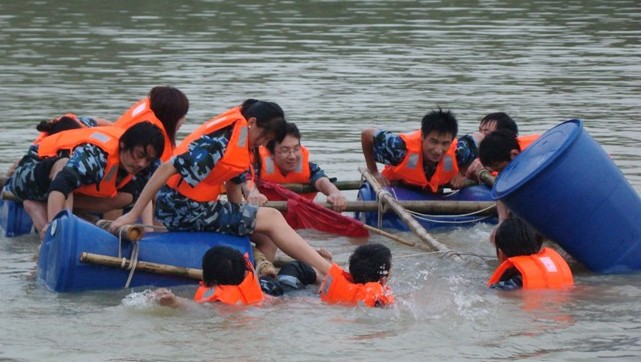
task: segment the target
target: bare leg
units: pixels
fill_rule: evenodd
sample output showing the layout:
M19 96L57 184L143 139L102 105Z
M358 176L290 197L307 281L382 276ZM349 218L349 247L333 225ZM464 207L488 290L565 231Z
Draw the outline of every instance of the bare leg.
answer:
M325 259L289 226L282 215L278 210L272 208L260 207L257 213L255 232L263 233L270 237L276 246L292 258L305 262L309 264L322 274L327 274L331 264Z
M277 247L268 235L259 232L255 232L250 235L250 240L256 244L256 248L265 256L268 261L273 262L277 251Z
M45 202L40 201L28 200L24 200L23 205L25 210L30 216L37 231L40 232L47 223L47 207Z

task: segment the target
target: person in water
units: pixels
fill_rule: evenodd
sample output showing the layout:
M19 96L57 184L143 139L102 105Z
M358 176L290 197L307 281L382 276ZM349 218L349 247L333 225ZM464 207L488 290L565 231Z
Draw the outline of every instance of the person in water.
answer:
M495 238L497 257L500 264L488 281L488 287L502 290L560 288L571 287L574 283L572 273L567 263L562 256L552 249L547 247L542 247L543 238L528 224L523 220L517 217L513 217L502 222L497 228Z
M349 258L349 273L334 263L325 278L321 286L321 300L330 304L338 304L352 306L361 304L370 307L383 307L394 303L394 297L391 290L387 284L391 274L391 250L382 244L373 243L358 246Z
M247 256L242 254L238 250L228 246L214 246L203 255L202 262L202 279L193 299L198 304L218 302L233 305L251 305L260 303L266 299L266 295L279 296L289 291L302 289L307 285L317 283L319 280L315 271L308 264L297 261L289 262L282 267L276 278L258 276ZM166 306L175 308L184 306L189 300L177 296L167 288L160 288L151 295L152 299L161 306Z
M346 198L317 164L309 161L309 151L301 143L301 134L295 123L287 122L285 129L284 137L271 140L266 146L259 147L254 166L256 179L280 184L287 183L308 183L327 196L327 201L332 204L334 210L339 212L344 210L346 206ZM268 193L263 195L256 187L251 187L247 197L248 201L260 205L267 201L278 201L283 200L280 196ZM316 192L301 195L311 200L315 198Z
M370 173L384 186L390 185L390 181L397 181L435 193L448 184L455 188L461 187L465 180L465 169L478 155L476 142L471 135L466 135L457 140L458 122L453 113L439 108L426 114L421 121L421 129L413 132L399 135L382 129L367 128L361 132L361 144L367 167ZM386 165L382 172L378 172L377 161Z
M159 167L143 190L139 199L130 211L111 223L112 232L126 224L134 224L146 205L156 197L155 217L170 231L213 231L237 235L247 235L256 243L256 247L272 262L277 247L294 259L306 262L324 275L329 269L330 263L321 256L287 224L283 216L278 210L244 203L241 186L251 165L250 152L284 132L285 118L283 110L276 103L251 99L211 119L192 132L176 149L172 158ZM227 200L218 199L224 185L226 189ZM253 238L254 233L260 237Z

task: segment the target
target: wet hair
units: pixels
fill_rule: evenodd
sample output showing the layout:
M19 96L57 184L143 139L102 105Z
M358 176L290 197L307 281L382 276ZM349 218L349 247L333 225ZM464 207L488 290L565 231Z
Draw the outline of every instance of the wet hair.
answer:
M35 127L38 131L47 133L48 135L52 135L62 131L81 128L83 127L79 122L74 119L66 115L52 120L46 121L42 121Z
M157 86L152 88L148 95L150 102L150 108L163 125L167 134L173 145L175 145L175 137L177 129L178 121L186 115L189 109L189 102L185 94L176 88L169 86Z
M510 130L502 129L490 133L484 137L479 146L479 159L483 165L492 165L496 163L505 161L510 162L511 160L511 150L521 150L516 137Z
M388 275L391 267L391 252L389 248L381 244L372 243L362 245L356 248L354 252L349 258L349 271L355 283L360 283L377 282Z
M495 243L497 250L501 250L507 257L536 254L540 251L543 241L543 236L521 218L513 217L502 222L497 228L495 236Z
M481 126L487 123L496 122L496 130L506 129L511 131L516 135L518 135L518 128L516 122L507 114L503 112L496 112L488 114L479 121Z
M274 102L262 101L254 99L246 99L241 106L241 113L247 120L252 117L256 118L256 125L264 130L262 131L268 133L273 133L275 139L282 139L284 138L286 122L284 112L280 106Z
M456 138L458 131L458 122L453 113L449 110L443 111L440 107L436 110L432 110L423 117L421 124L421 133L423 138L427 137L431 132L435 131L439 134L451 134L453 138Z
M237 250L231 247L225 246L216 246L211 248L204 254L202 259L203 279L204 286L211 287L217 285L240 285L245 278L246 272L248 271L253 273L253 269L251 263Z
M137 146L143 146L146 150L149 145L156 151L156 158L159 158L164 149L164 137L162 132L159 127L147 121L137 123L126 130L119 139L119 143L121 144L121 151L126 151L131 150Z
M292 136L300 141L301 137L300 131L295 123L290 122L286 122L285 131L280 138L275 138L269 141L266 146L273 155L276 143L281 143L288 136Z

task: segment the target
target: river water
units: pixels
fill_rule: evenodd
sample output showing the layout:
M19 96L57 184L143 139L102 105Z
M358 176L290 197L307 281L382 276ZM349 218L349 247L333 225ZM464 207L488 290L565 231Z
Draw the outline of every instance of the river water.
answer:
M516 118L522 133L541 132L567 119L580 118L591 135L605 148L638 193L641 189L641 120L639 113L641 86L641 8L637 1L333 1L78 1L40 1L0 1L0 99L2 106L0 145L0 172L25 153L38 121L68 112L114 119L155 85L171 84L186 92L192 105L180 138L211 117L249 97L277 101L303 131L303 142L328 174L346 180L359 178L357 167L365 163L360 151L360 129L372 126L398 131L416 130L424 113L439 106L453 110L459 119L461 134L475 130L482 115L503 110ZM296 294L261 307L240 309L218 306L177 311L146 304L143 289L57 294L49 291L33 279L38 241L34 235L0 240L0 361L63 361L342 360L638 360L641 355L641 291L639 275L596 275L573 263L577 287L568 292L498 293L485 288L485 282L496 265L488 239L491 225L433 231L434 237L451 248L474 255L461 264L374 236L370 239L391 246L394 257L392 285L399 303L386 310L325 306L311 292ZM342 264L355 247L348 239L311 231L301 232L311 244L329 249ZM193 287L179 287L173 291L189 298ZM570 188L574 180L558 180Z

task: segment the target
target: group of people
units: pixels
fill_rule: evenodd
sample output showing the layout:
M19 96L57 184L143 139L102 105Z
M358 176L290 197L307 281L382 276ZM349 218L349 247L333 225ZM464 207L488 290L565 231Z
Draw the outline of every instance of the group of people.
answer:
M6 187L22 201L36 228L44 235L49 224L63 208L81 212L109 214L113 219L111 230L140 221L146 224L162 223L168 231L211 231L249 236L259 252L272 262L278 248L296 260L282 268L278 275L258 275L247 258L233 248L215 247L203 256L203 279L194 299L198 302L253 303L263 300L263 292L275 295L310 284L320 284L321 298L329 303L364 304L370 306L383 306L392 303L394 298L387 284L391 267L391 251L381 244L368 244L358 247L350 258L349 273L333 262L325 253L315 251L287 222L278 210L261 206L274 195L261 193L256 181L309 183L325 195L336 211L345 210L346 199L317 164L311 162L309 152L301 143L301 134L296 125L287 121L278 103L249 99L202 124L177 145L176 134L186 118L190 102L181 91L167 85L152 88L148 96L136 103L114 122L69 114L38 125L40 134L13 170ZM439 109L429 112L422 120L420 130L405 134L397 134L381 129L362 130L361 141L367 168L384 185L397 181L437 193L445 184L457 189L484 168L499 172L526 146L519 143L517 124L504 113L490 114L482 120L478 131L457 138L458 123L452 112ZM571 273L555 285L537 283L556 270L570 271L551 249L543 248L535 231L504 208L499 214L501 221L494 234L497 256L503 263L490 281L493 286L519 287L557 287L571 284ZM178 306L182 301L165 288L155 292L161 305ZM380 173L376 163L386 164ZM317 193L305 195L312 200Z

